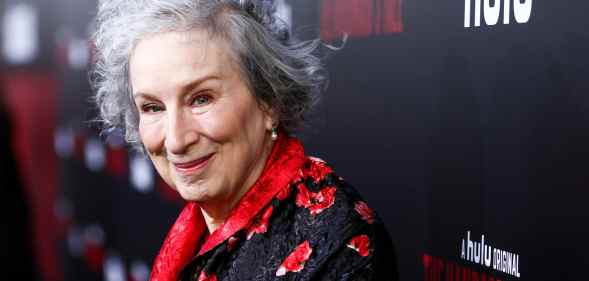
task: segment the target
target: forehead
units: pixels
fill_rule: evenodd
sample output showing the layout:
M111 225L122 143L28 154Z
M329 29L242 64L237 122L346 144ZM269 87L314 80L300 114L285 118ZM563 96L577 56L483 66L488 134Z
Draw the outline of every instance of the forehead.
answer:
M230 49L224 40L218 36L213 36L205 30L198 29L182 32L168 32L151 35L140 40L136 45L131 55L129 71L133 92L150 92L163 90L168 91L175 87L179 87L191 81L207 76L226 76L235 74L238 68L230 53Z

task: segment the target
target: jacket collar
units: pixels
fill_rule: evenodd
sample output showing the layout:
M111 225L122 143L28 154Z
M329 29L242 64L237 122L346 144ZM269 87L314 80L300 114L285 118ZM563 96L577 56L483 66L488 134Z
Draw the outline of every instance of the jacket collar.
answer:
M202 255L220 244L238 231L246 227L259 211L270 202L272 198L294 178L304 162L304 154L303 147L297 139L284 136L284 134L280 134L267 160L262 174L236 205L222 225L204 240L196 256ZM205 222L198 204L190 201L184 208L169 232L154 262L150 281L175 281L183 268L193 258L201 240L208 234Z

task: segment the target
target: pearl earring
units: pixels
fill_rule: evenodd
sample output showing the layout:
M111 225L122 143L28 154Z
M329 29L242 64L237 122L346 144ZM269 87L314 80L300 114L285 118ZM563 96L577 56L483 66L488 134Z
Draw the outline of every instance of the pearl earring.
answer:
M278 133L277 126L273 126L271 130L271 138L273 141L277 140L278 136Z

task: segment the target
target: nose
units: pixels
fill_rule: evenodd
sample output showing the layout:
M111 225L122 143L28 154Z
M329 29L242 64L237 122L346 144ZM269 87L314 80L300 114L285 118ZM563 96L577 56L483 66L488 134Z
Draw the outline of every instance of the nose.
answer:
M191 117L191 114L183 111L184 110L177 110L175 111L169 111L166 129L165 140L164 144L168 153L177 154L185 154L191 146L199 141L199 134L195 127L194 121Z

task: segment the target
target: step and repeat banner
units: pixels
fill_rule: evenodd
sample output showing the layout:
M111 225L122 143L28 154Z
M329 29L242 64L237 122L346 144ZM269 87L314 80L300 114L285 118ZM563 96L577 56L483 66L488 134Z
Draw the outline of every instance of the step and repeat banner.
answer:
M589 3L579 0L277 0L277 13L303 39L321 38L326 44L340 48L337 52L323 47L322 54L330 72L330 85L301 136L309 153L330 162L339 174L357 188L385 222L395 244L401 280L448 281L490 281L587 280L589 241L589 102ZM143 155L127 150L119 136L99 136L92 105L87 73L92 51L88 40L97 1L85 0L28 1L0 0L0 36L4 101L13 125L12 143L30 216L36 272L40 280L147 280L152 261L168 229L184 202L158 178L150 162Z
M587 199L589 195L589 146L589 34L588 3L580 1L502 0L410 1L294 1L295 25L301 27L319 25L321 37L337 44L345 31L350 38L342 50L327 59L331 73L331 84L318 117L322 121L307 132L307 149L330 161L342 175L360 189L386 222L396 245L402 280L450 281L467 280L585 280L589 259L585 255L589 247L582 237L589 235Z

